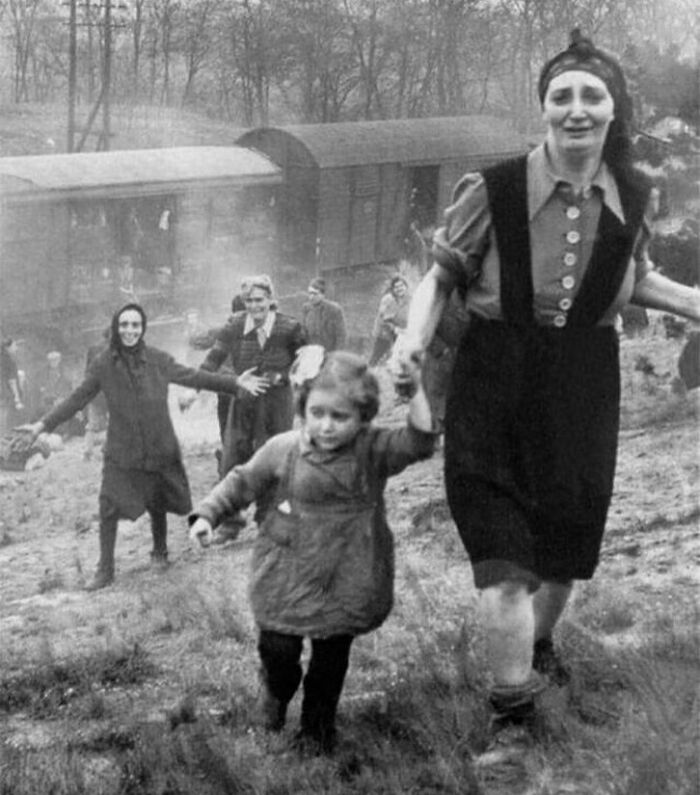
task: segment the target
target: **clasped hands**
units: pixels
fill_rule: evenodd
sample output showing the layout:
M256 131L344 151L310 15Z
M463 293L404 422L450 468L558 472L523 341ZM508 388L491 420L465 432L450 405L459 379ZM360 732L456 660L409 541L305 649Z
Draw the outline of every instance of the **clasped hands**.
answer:
M421 382L421 373L424 354L424 348L418 341L403 333L396 338L388 362L388 367L396 392L402 396L410 397L415 393Z

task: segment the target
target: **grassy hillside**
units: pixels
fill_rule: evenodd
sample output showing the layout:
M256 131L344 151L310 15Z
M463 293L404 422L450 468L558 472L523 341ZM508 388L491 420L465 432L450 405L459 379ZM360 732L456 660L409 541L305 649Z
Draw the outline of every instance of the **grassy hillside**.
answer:
M83 460L81 439L72 441L36 472L0 475L0 795L205 795L239 793L263 795L350 793L377 795L693 795L697 790L699 640L697 631L698 555L698 395L682 393L673 378L680 341L648 336L623 341L624 418L616 492L599 571L593 582L579 584L558 638L573 673L572 685L547 692L538 746L519 766L485 774L471 764L486 738L484 640L475 612L477 597L466 558L444 502L440 453L391 480L386 503L397 543L396 605L381 629L356 641L339 714L340 747L332 758L306 757L293 750L292 739L298 720L299 698L292 703L288 728L279 736L265 733L259 723L256 638L246 594L253 530L227 546L201 551L189 547L183 520L171 519L171 568L164 574L148 570L149 529L145 520L119 526L116 585L93 595L80 589L92 573L97 551L98 460ZM172 407L196 500L215 482L214 450L217 439L213 397L202 396L187 415ZM380 423L402 423L405 407L396 404L385 373Z

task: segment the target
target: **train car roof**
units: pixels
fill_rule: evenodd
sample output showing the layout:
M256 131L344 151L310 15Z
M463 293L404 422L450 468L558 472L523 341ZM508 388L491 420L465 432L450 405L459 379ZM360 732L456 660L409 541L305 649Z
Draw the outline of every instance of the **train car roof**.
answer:
M0 196L21 198L50 197L75 194L76 198L88 198L92 196L130 196L182 191L194 188L208 188L265 184L277 184L281 182L281 170L266 155L238 146L195 146L171 148L9 157L0 158Z
M466 154L473 156L504 155L520 153L528 150L526 138L513 130L507 121L493 116L473 115L469 116L295 125L279 127L260 127L247 131L236 140L237 145L259 147L266 151L265 141L271 141L276 137L294 139L307 154L308 158L322 168L391 162L410 163L424 163L463 159Z

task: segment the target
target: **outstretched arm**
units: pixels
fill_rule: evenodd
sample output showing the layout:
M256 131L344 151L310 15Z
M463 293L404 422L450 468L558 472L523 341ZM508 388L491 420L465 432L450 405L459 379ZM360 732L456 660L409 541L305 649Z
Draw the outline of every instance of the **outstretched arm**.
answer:
M408 421L415 429L429 433L433 431L432 413L430 406L422 381L422 377L420 363L413 358L408 366L411 378L415 387L415 393L411 399L409 404Z
M257 368L252 368L238 375L232 374L226 375L185 366L172 359L169 362L169 381L186 387L233 394L242 389L253 395L263 394L267 390L269 383L267 379L256 375L253 371Z
M279 468L286 460L288 452L288 443L278 436L270 439L243 465L234 467L210 492L206 497L197 504L188 518L191 528L198 519L204 519L213 527L217 525L223 515L234 512L246 506L273 488L279 473Z
M23 427L32 433L32 442L41 433L45 431L51 431L72 417L89 403L100 392L101 386L99 378L94 369L90 368L83 382L69 395L38 421L30 425Z
M680 315L696 322L700 322L700 290L696 287L689 287L672 280L655 271L650 271L636 284L632 298L632 302L643 307L656 309Z

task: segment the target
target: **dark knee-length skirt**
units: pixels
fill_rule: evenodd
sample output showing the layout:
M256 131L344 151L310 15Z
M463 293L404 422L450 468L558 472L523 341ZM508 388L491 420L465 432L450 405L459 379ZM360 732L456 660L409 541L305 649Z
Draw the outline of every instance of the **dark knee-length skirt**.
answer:
M192 508L190 489L186 474L181 461L177 461L158 471L144 470L120 467L105 461L99 500L101 514L107 513L117 517L134 521L146 511L154 513L172 513L184 515L190 512Z
M565 328L526 327L478 320L473 322L461 345L455 363L445 422L445 474L448 502L474 569L476 585L482 587L516 575L535 587L542 579L556 581L591 577L595 570L613 487L619 424L619 365L617 333L610 327Z

